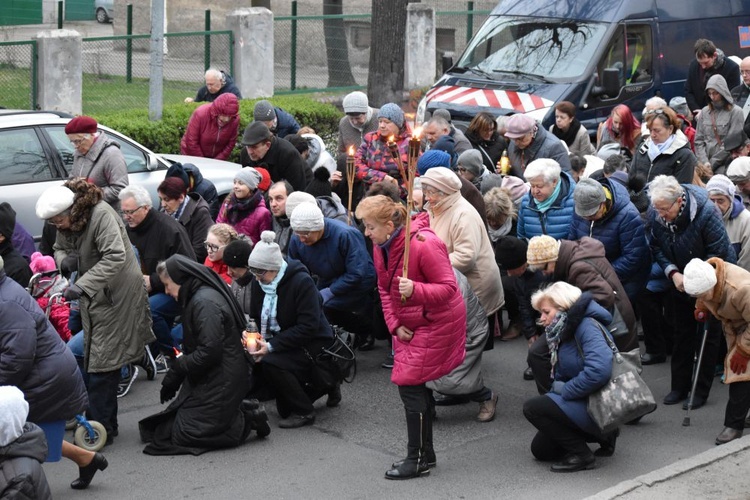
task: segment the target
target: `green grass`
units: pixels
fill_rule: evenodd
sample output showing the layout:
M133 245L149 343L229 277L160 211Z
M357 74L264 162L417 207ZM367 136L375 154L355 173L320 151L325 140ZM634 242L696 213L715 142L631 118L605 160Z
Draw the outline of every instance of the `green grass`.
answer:
M10 109L31 109L32 105L31 96L31 69L16 68L10 65L3 63L0 67L0 106Z

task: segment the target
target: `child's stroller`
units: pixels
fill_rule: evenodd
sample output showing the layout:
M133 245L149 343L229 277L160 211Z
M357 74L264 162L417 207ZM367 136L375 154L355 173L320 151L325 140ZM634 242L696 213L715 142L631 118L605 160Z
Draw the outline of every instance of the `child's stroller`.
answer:
M63 291L69 286L69 282L56 270L34 274L30 280L27 290L36 300L65 343L71 338L71 333L68 327L68 322L70 307L63 297ZM87 420L84 415L77 415L66 423L66 431L75 429L74 441L77 446L92 451L98 451L106 445L107 431L101 423Z

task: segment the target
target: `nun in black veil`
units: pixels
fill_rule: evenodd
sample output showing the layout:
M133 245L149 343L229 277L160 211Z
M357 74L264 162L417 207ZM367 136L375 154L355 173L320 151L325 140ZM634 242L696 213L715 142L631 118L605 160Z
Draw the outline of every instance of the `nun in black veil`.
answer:
M162 381L161 402L165 403L179 394L166 410L141 420L139 426L142 440L148 444L143 453L154 455L199 454L212 449L235 447L244 442L254 429L260 438L270 434L266 413L256 400L242 400L249 388L251 370L241 342L245 317L226 283L214 272L206 267L181 255L175 255L157 265L157 271L167 293L181 305L184 337L183 352L174 362Z

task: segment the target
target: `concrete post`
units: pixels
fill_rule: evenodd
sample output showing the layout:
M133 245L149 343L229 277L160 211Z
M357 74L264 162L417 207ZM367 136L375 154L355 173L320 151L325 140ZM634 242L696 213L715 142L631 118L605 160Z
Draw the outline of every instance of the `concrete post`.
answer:
M405 66L404 81L405 89L412 89L430 86L435 80L437 67L436 58L436 32L434 14L434 9L426 5L417 3L410 3L407 7L407 15L405 49Z
M250 99L273 96L274 90L274 36L273 15L270 10L263 8L247 8L233 11L226 16L226 26L228 30L232 30L235 44L234 55L234 79L243 97Z
M82 37L77 31L65 29L61 30L48 30L37 33L36 37L38 52L38 104L40 109L59 111L75 114L82 114Z

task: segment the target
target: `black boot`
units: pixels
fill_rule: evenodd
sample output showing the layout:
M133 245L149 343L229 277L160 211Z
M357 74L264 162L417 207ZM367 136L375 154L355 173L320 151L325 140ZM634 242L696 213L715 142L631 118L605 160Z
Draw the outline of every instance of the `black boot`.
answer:
M102 454L97 452L94 456L90 464L84 467L79 467L79 478L73 481L70 486L74 489L86 489L89 485L97 471L102 471L106 469L108 465L106 458Z
M424 445L424 460L430 468L436 467L436 457L433 445L433 437L432 426L433 422L432 413L435 408L431 406L428 412L425 416L425 423L422 427L423 432L422 437ZM395 469L399 468L403 464L404 460L401 460L392 464L392 468Z
M430 469L425 459L424 448L424 444L425 428L428 424L424 413L410 412L406 411L406 415L408 439L407 456L398 467L395 467L385 473L385 478L398 480L414 478L424 474L429 474Z
M260 439L270 435L270 427L268 423L268 418L264 408L257 399L245 399L240 403L240 408L244 415L245 419L245 423L242 439L243 443L254 429Z

